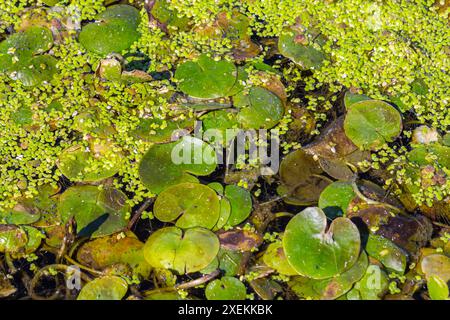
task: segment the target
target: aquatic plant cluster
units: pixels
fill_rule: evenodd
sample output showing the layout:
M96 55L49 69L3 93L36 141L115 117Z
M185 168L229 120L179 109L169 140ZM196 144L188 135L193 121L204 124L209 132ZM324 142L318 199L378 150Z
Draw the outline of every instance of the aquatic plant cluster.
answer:
M0 9L0 298L65 299L344 299L448 299L450 274L450 136L447 132L450 122L450 6L448 1L410 0L127 0L3 0ZM227 158L241 131L260 134L234 162ZM260 150L272 147L270 171ZM184 151L181 163L173 157L180 150Z

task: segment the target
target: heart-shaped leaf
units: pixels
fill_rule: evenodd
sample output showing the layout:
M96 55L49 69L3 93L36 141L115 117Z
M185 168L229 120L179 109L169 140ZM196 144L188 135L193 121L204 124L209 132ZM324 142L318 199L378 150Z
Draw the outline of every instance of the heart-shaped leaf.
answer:
M378 100L365 100L350 105L347 111L344 123L344 129L346 134L353 143L361 149L368 150L375 150L385 143L393 141L401 132L402 128L402 122L400 113L396 109L386 102Z
M246 300L246 288L244 284L239 280L233 277L224 276L220 279L216 279L208 284L205 290L205 295L208 300Z
M213 99L227 96L235 84L237 77L237 69L233 63L225 60L220 60L218 61L203 54L196 60L192 61L188 61L178 66L174 77L180 82L178 86L181 91L188 95L196 98Z
M86 185L82 186L74 186L69 188L61 195L58 207L58 213L65 224L73 216L77 224L77 232L85 236L99 237L111 234L122 230L128 223L126 217L130 210L130 206L125 202L128 200L127 196L120 191L112 188L98 189L100 187Z
M128 286L127 282L123 279L117 276L103 276L103 277L95 279L84 286L78 295L77 300L120 300L124 297L128 290Z
M155 217L164 222L170 222L176 220L176 226L184 229L194 227L203 227L211 230L216 224L219 218L220 212L220 205L219 198L214 190L204 185L195 183L182 183L177 185L169 187L159 194L154 205L154 213Z
M349 219L341 217L334 219L327 231L327 220L325 215L321 209L316 207L311 207L304 210L291 219L286 227L283 239L283 246L288 260L291 265L299 274L316 279L322 279L332 277L345 271L351 268L358 258L360 250L360 235L358 229Z
M114 5L109 7L95 18L95 22L85 25L79 35L79 42L89 51L104 56L111 53L120 53L124 50L128 49L133 43L139 39L140 35L138 28L140 21L140 15L137 9L128 5Z
M183 136L181 140L165 144L153 145L147 152L142 159L139 168L139 172L140 178L144 185L150 189L153 193L159 193L170 186L184 182L196 182L198 181L192 174L203 176L211 174L216 169L217 159L216 154L214 149L206 143L199 139L187 136Z
M190 273L202 270L210 264L215 258L219 250L220 244L216 235L207 229L196 227L188 229L183 233L182 229L175 227L167 227L158 230L149 237L144 248L144 256L148 263L153 267L174 270L180 274Z

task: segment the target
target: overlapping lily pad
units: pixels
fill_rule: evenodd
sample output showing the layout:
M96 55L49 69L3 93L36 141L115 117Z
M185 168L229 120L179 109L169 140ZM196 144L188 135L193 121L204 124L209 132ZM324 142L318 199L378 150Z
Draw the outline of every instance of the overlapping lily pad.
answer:
M124 50L128 49L133 43L139 39L140 35L138 28L140 21L140 15L137 9L128 5L115 5L109 7L103 12L96 16L95 22L85 25L79 35L79 42L89 51L104 56L111 53L120 53Z
M347 109L348 108L355 103L362 101L371 100L368 96L362 94L354 93L350 91L347 91L344 96L344 105Z
M215 170L217 161L215 150L206 143L196 138L185 136L181 140L174 142L152 146L147 152L142 159L139 168L139 173L141 181L154 193L159 193L168 187L183 182L197 182L197 180L192 174L202 176L211 174Z
M176 227L168 227L157 230L149 237L144 248L144 256L148 263L155 268L171 269L180 274L190 273L202 270L212 262L218 253L220 245L216 235L207 229L196 227L188 229L184 232L180 229Z
M222 248L220 248L217 258L219 262L219 268L223 271L226 276L234 276L238 274L243 257L243 253L239 251L233 250L229 250Z
M73 216L77 224L77 232L82 235L87 236L98 237L108 235L120 231L126 226L128 222L126 218L130 211L130 207L126 202L128 199L126 195L119 190L109 187L102 189L96 186L83 185L85 186L74 186L68 189L61 195L58 207L58 212L63 222L67 222Z
M219 198L214 190L204 185L195 183L182 183L168 188L159 194L154 206L154 211L155 217L164 222L170 222L176 220L176 226L181 228L202 227L212 229L216 224L219 218L220 212L220 207Z
M345 271L351 268L358 258L360 250L360 235L356 226L348 219L341 217L334 219L327 231L327 220L325 215L321 209L316 207L309 207L292 218L286 227L283 239L283 247L287 258L292 267L300 274L315 279L322 279L332 277Z

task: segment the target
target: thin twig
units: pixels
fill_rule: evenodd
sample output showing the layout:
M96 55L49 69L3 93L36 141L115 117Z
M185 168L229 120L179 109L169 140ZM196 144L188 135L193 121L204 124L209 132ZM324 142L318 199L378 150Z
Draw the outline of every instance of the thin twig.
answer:
M384 202L380 202L369 198L364 195L359 189L357 185L355 180L353 181L352 182L352 186L353 190L358 197L365 202L370 205L378 205L383 206L392 210L397 213L404 214L405 214L403 210L388 203Z
M153 203L155 199L156 198L149 198L142 204L130 220L126 229L130 231L140 218L145 210L149 208Z
M178 285L175 285L175 289L180 290L196 287L210 281L211 280L217 277L220 273L221 272L217 269L211 273L203 276L199 278L188 282L182 283Z
M147 291L143 294L147 296L153 293L170 292L172 291L183 290L196 287L208 282L213 279L217 277L220 273L220 269L216 269L216 270L209 274L207 274L199 278L195 279L191 281L185 282L174 286L168 287L159 288Z

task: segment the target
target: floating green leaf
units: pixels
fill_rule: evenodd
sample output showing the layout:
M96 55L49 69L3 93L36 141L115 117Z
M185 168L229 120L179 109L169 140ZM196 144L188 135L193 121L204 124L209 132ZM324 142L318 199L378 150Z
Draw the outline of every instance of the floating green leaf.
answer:
M441 254L432 254L424 257L421 263L421 268L427 279L431 278L433 276L438 276L442 281L447 282L450 280L450 259L448 256Z
M144 260L143 250L144 244L136 238L134 234L128 232L125 237L120 237L116 234L96 239L82 245L77 252L77 260L82 264L97 270L101 270L116 264L123 263L129 265L135 273L147 278L151 270L150 265Z
M214 99L227 96L234 85L237 77L237 71L235 65L231 62L224 60L215 60L204 54L194 61L188 61L178 66L174 77L179 81L179 89L186 94L196 98Z
M380 261L387 269L392 271L403 274L405 272L407 260L407 255L404 251L389 240L381 236L370 234L367 241L365 249L370 256Z
M97 278L90 282L85 285L80 292L76 300L121 300L125 295L128 290L128 286L127 282L123 279L117 276L103 276L105 277Z
M114 5L109 7L103 12L98 15L93 23L85 25L79 35L79 42L89 51L104 56L111 53L120 53L124 50L128 49L133 43L139 39L140 35L138 28L140 21L140 15L137 9L128 5Z
M15 253L23 250L26 245L27 245L28 240L27 232L23 229L13 225L0 225L0 252L3 253L7 252L10 253Z
M333 300L343 295L351 289L354 283L362 278L368 265L368 259L366 254L363 251L354 265L348 270L334 277L325 279L313 279L301 276L295 277L288 283L291 288L299 297L326 300Z
M321 177L320 175L323 171L311 155L307 154L304 150L300 149L289 153L282 161L280 167L280 173L281 184L278 188L277 191L279 195L284 197L283 200L289 204L302 205L310 205L317 202L321 193L330 182L326 179Z
M98 237L108 235L122 230L128 223L126 217L130 210L129 205L125 202L129 199L121 191L111 188L100 189L99 187L86 185L84 186L74 186L68 189L61 195L58 207L58 212L63 221L66 222L73 216L77 224L77 232L87 236Z
M237 118L239 122L245 128L252 128L257 129L261 128L268 129L274 126L282 119L284 112L284 107L281 100L272 92L262 87L251 87L248 93L242 92L238 93L234 98L234 104L239 108L239 112Z
M314 39L312 34L307 33L305 29L297 26L289 28L285 28L281 33L278 40L278 48L281 54L291 59L304 69L316 69L320 67L325 59L325 56L321 49L318 39Z
M349 205L351 201L355 196L351 183L345 182L336 181L329 185L324 189L320 195L319 202L319 206L325 213L329 218L333 219L338 216L342 216L346 214Z
M352 105L358 102L362 101L371 100L368 96L362 94L352 93L351 91L347 91L344 96L344 104L347 109Z
M365 273L363 278L355 284L354 288L347 294L347 299L352 300L380 300L385 293L387 292L389 284L389 279L387 275L379 266L375 265L370 265L367 269Z
M56 67L57 60L53 57L49 55L41 55L52 47L53 43L53 39L52 32L48 29L44 27L33 26L22 32L15 33L5 40L0 43L0 72L5 72L13 79L18 79L26 86L35 86L40 84L45 81L50 81L57 70Z
M190 118L177 120L177 119L162 120L153 118L149 118L147 119L141 119L138 125L134 131L133 129L132 135L144 141L148 142L159 143L163 143L170 142L174 133L178 131L185 130L192 128L194 121Z
M176 226L184 229L194 227L203 227L208 229L212 229L218 221L220 213L220 205L219 198L214 190L204 185L193 183L183 183L169 187L159 194L154 205L154 213L155 217L164 222L170 222L176 220Z
M188 229L184 232L180 229L176 227L167 227L158 230L149 237L144 248L144 256L148 263L155 268L169 269L174 270L180 274L190 273L202 270L212 262L218 253L220 244L216 235L207 229L196 227Z
M288 260L291 265L299 274L316 279L322 279L331 277L341 273L351 268L358 258L360 250L360 235L358 229L349 219L341 217L334 219L327 231L327 220L325 215L321 209L316 207L311 207L304 210L291 219L286 227L283 239L283 246Z
M391 142L401 133L402 127L402 122L400 113L393 107L384 101L376 100L365 100L350 105L348 109L344 124L344 129L346 134L355 145L362 149L369 150L375 150L387 142Z
M444 281L439 277L435 275L432 275L428 280L427 285L429 294L432 300L448 300L449 298L449 288L446 282Z
M298 272L294 270L288 261L284 252L283 247L281 242L274 242L269 245L265 252L263 256L263 260L266 265L275 270L279 273L285 275L298 275Z
M96 145L98 146L97 150L91 150L91 148L86 148L80 145L74 145L64 150L59 156L57 164L62 173L69 179L73 181L91 182L101 180L112 176L117 173L121 166L123 158L119 152L114 152L113 146L105 142Z
M231 207L231 213L229 218L227 222L227 225L233 226L237 225L247 219L251 212L252 208L252 201L251 196L249 191L245 189L238 186L232 185L227 185L225 188L225 197L230 201Z
M243 257L243 253L239 251L233 250L229 250L222 248L220 248L219 252L217 256L217 257L219 261L219 268L224 271L225 275L228 276L234 276L238 274Z
M216 279L208 284L205 290L205 294L208 300L245 300L246 296L246 288L244 284L239 280L233 277L224 276L220 279Z
M197 182L197 180L192 174L203 176L211 173L215 170L217 162L216 154L214 149L206 143L199 139L187 136L184 136L181 140L174 142L152 146L147 152L142 159L139 168L139 173L141 181L154 193L159 193L169 186L184 182Z

